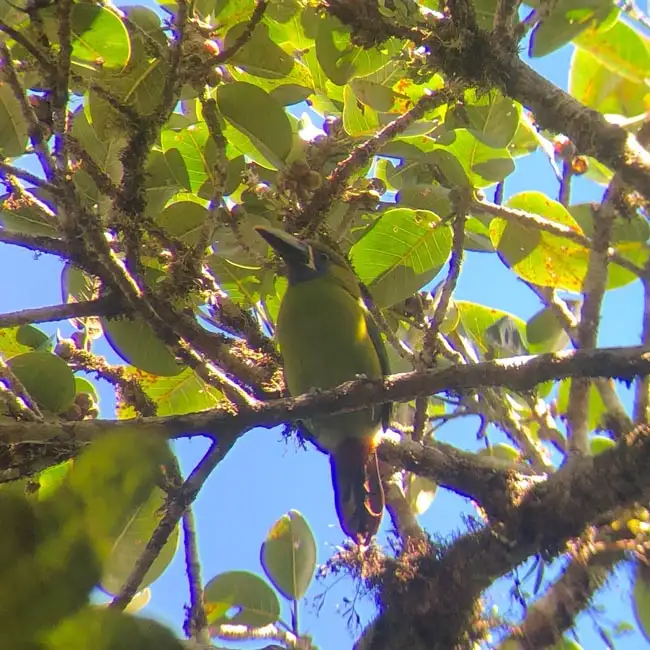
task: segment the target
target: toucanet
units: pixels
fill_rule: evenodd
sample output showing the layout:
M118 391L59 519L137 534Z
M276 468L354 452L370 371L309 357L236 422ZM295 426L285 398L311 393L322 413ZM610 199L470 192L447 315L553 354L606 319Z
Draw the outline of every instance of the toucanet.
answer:
M281 230L258 226L257 231L283 260L287 266L288 286L280 307L275 334L283 360L285 380L290 395L295 396L317 389L328 390L362 375L376 380L389 373L386 351L378 329L366 306L358 279L344 258L320 242L300 240ZM341 414L311 419L304 424L318 447L330 455L332 478L337 513L343 531L358 543L368 543L378 530L384 509L384 496L379 473L376 446L381 430L388 425L390 405L381 405Z

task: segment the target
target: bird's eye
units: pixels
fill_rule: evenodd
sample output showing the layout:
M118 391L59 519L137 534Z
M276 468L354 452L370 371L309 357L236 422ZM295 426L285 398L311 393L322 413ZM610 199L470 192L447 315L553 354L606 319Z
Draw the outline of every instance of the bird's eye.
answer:
M319 251L318 256L318 257L319 262L325 263L330 261L330 257L327 253L323 251Z

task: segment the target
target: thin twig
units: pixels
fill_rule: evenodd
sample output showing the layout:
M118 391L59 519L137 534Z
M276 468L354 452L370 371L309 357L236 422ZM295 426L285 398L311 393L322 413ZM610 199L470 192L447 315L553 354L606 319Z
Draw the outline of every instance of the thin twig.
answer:
M121 591L108 606L112 609L123 610L132 599L150 567L164 546L186 510L194 501L205 482L212 472L231 449L236 439L228 439L224 434L218 443L213 443L208 451L197 465L183 484L169 500L162 518Z
M36 235L29 235L22 233L11 232L0 228L0 243L10 244L31 250L37 253L45 253L55 255L64 259L68 259L69 253L68 249L65 243L61 240L46 236Z
M594 232L588 266L583 286L583 302L575 339L576 348L583 350L596 348L602 304L606 288L608 269L608 253L616 211L614 205L620 189L620 175L616 174L608 190L602 205L595 215ZM585 455L589 453L588 425L590 380L576 378L571 381L567 413L568 427L568 449L570 455Z
M47 145L44 133L34 109L29 102L24 89L18 77L10 51L5 43L0 43L0 61L5 79L12 91L20 106L24 118L27 122L30 140L47 180L52 184L57 185L58 181L55 164Z
M255 8L243 31L230 46L224 49L208 61L206 65L210 67L221 65L228 62L250 39L254 31L263 18L270 0L257 0Z
M120 313L119 302L112 295L94 300L61 304L38 308L28 309L0 314L0 328L4 328L19 325L58 321L74 318L81 318L95 316L114 316Z
M305 231L306 236L314 233L325 218L330 207L341 195L344 191L348 180L354 172L368 163L377 152L391 140L408 128L413 123L423 117L427 112L451 101L456 95L456 89L448 87L423 96L411 109L388 124L371 137L353 149L349 155L335 167L334 171L326 178L321 187L316 190L307 206L297 215L293 224L293 229L297 231Z
M650 377L642 377L637 380L635 393L634 408L634 422L637 424L645 423L650 421ZM644 346L650 347L650 261L646 263L646 273L643 279L644 299L642 334L641 341Z
M189 505L183 514L183 532L186 567L186 573L188 578L190 597L189 624L190 637L202 643L209 643L210 639L208 629L208 625L204 602L200 560L198 551L196 529L192 509Z
M403 491L402 482L403 472L396 472L392 471L390 477L384 480L385 489L386 507L394 527L398 535L403 542L408 538L413 538L423 540L426 536L410 506ZM387 462L383 464L388 467Z
M571 160L564 160L562 168L562 177L560 183L558 198L558 202L566 207L570 204L571 182L573 175L573 170Z
M14 176L20 179L40 188L56 197L62 192L58 187L39 177L23 169L14 166L0 160L0 172L4 176Z
M69 87L72 45L71 38L71 16L73 5L73 0L58 0L56 7L59 47L56 65L56 70L50 77L52 81L51 103L52 109L52 130L54 137L53 156L57 163L60 172L67 173L69 164L66 137L69 128L68 119Z
M588 249L593 248L593 242L588 237L566 225L552 222L538 215L521 210L507 207L484 201L473 201L471 208L475 210L503 218L520 224L524 226L547 232L572 241ZM607 251L608 260L617 264L639 277L643 276L643 269L623 257L612 248Z
M100 167L77 138L69 133L66 134L67 147L72 156L80 163L84 171L86 171L94 182L100 192L111 198L115 198L119 191L108 175Z
M465 223L467 212L467 206L465 200L458 206L458 211L453 220L453 242L448 273L441 288L433 317L428 325L423 344L423 355L428 355L423 359L426 366L430 367L433 361L436 342L440 328L447 315L452 296L457 284L462 266L464 255L465 229Z

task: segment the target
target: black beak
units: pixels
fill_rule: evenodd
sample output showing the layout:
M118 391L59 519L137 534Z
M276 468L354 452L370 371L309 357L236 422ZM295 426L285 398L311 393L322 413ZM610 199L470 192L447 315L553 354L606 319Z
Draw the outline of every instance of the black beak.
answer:
M290 234L278 229L259 226L256 226L255 229L284 261L288 267L296 269L307 268L313 271L315 268L312 247Z

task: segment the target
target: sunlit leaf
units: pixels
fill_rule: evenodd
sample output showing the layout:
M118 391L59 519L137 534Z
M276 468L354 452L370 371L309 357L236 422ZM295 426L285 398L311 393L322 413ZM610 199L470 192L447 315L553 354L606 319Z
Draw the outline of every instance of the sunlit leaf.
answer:
M308 523L298 511L292 510L276 521L267 535L261 550L261 562L265 572L276 588L286 599L297 600L303 597L313 578L316 565L316 545L314 537Z
M243 571L232 571L215 576L207 583L204 589L204 596L208 621L213 636L218 636L218 626L222 624L245 625L260 627L275 622L280 614L280 603L275 593L264 580L251 573ZM228 615L228 611L234 611L233 615Z
M368 285L378 305L387 306L407 297L435 277L442 267L450 254L452 237L449 225L443 224L438 216L429 211L399 208L385 211L375 225L351 248L350 255L359 277Z

